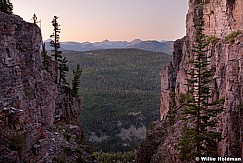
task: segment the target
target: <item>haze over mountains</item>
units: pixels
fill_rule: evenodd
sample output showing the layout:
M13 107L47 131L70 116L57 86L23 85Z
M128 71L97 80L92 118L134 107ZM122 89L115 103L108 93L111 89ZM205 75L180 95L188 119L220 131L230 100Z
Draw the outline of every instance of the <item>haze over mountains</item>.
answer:
M156 52L161 52L169 54L172 54L173 48L173 41L161 41L151 40L145 41L138 39L136 39L130 42L126 41L110 41L106 39L107 40L105 40L101 42L89 43L91 42L84 42L80 43L80 42L69 41L65 42L61 42L61 48L64 52L65 50L70 51L86 51L102 49L112 49L131 48L139 49ZM45 41L47 50L50 50L51 48L49 44L50 40L47 40Z

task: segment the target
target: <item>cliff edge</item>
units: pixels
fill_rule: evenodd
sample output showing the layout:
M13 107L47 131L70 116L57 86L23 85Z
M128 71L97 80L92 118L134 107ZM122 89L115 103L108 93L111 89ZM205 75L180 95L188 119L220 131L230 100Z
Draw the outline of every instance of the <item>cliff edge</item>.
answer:
M39 27L35 24L25 22L21 17L14 15L8 15L0 12L0 127L1 131L0 136L0 162L47 162L51 161L56 162L61 159L67 159L71 161L76 157L87 161L90 160L90 154L84 150L82 143L83 139L82 131L77 120L81 110L81 101L73 97L66 93L63 88L55 84L51 73L47 72L43 67L40 52L42 39ZM72 158L67 149L72 150ZM64 158L61 157L68 155ZM79 140L80 144L77 143Z
M243 125L242 117L243 113L242 109L243 95L243 35L241 34L243 29L243 4L242 0L205 0L203 7L205 25L204 26L204 33L211 38L209 48L208 55L212 55L211 62L209 66L215 68L214 77L215 81L211 84L212 90L211 94L213 98L224 98L224 104L225 110L219 115L219 124L217 129L221 134L221 139L218 143L218 155L224 157L243 157L242 129ZM149 132L147 137L138 150L138 162L140 163L181 162L179 157L178 142L180 138L183 125L183 123L180 119L181 115L180 108L180 102L183 95L187 92L186 81L186 75L189 71L189 61L192 56L192 47L194 40L196 30L194 26L200 7L195 4L195 0L189 0L189 10L187 14L186 27L186 36L174 42L173 61L167 66L165 70L161 72L161 109L160 107L161 118L160 122L156 122ZM168 120L167 116L172 100L172 94L178 109L175 119L175 123L172 125L168 124ZM158 139L160 140L160 144L151 143ZM143 160L144 154L145 152L147 155L148 160ZM148 152L151 146L153 146L153 152ZM155 136L161 132L160 136Z

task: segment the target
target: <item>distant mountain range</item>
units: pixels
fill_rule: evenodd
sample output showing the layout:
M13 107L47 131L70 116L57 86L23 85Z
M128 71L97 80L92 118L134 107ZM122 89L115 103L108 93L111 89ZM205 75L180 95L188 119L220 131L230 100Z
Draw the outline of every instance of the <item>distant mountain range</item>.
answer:
M161 41L161 42L153 40L144 41L139 39L136 39L130 42L126 41L110 41L106 39L107 40L105 40L101 42L89 43L91 42L81 42L83 43L71 41L65 42L61 42L61 50L64 51L86 51L102 49L112 49L131 48L140 49L149 51L158 52L163 52L168 54L172 54L173 50L173 41ZM47 43L46 44L46 48L47 50L51 50L52 49L49 44L50 40L47 40L43 42Z
M129 46L128 48L134 48L144 50L157 52L161 52L169 54L172 54L173 52L173 46L174 42L172 41L163 41L161 42L155 41L151 40L153 41L143 41L139 43Z

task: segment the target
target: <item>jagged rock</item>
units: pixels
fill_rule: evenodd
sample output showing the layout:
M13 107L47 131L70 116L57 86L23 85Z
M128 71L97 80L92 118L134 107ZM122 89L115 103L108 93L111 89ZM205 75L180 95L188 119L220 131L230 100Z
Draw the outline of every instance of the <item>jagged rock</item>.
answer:
M55 116L59 118L57 120L56 118L56 123L60 123L69 124L72 126L74 126L78 127L77 119L81 112L81 100L73 97L69 94L68 93L66 88L64 87L59 87L58 90L59 93L56 99Z
M157 151L164 141L165 137L166 139L167 132L165 126L163 129L163 126L167 124L163 123L162 123L158 121L156 122L154 122L152 127L147 131L145 140L142 142L137 152L138 153L137 155L136 162L139 163L149 163L154 159L152 158L157 156L155 156L157 152ZM161 157L156 160L160 160L156 162L160 163L162 156L162 155L159 156Z
M40 28L35 23L28 23L18 16L5 14L0 12L0 129L2 130L0 134L0 144L6 149L0 152L0 162L24 162L29 163L49 161L55 157L62 156L64 151L60 146L65 144L72 149L83 149L76 142L75 136L78 137L83 133L77 120L81 110L81 103L80 99L74 98L66 91L65 87L55 84L54 79L55 73L52 69L48 73L43 67L40 52L41 44L42 40ZM23 140L18 140L24 145L19 147L18 151L12 151L8 149L11 143L11 138L17 133L21 133L21 138L23 135ZM71 129L71 133L74 142L67 142L62 134ZM51 130L55 123L65 128L64 132ZM67 159L74 163L76 155L67 156ZM84 152L79 155L83 157L87 154L87 159L91 160L91 155ZM70 126L69 129L64 126ZM8 159L10 161L4 161Z
M218 152L219 156L229 156L243 157L243 150L241 149L243 145L242 136L242 131L243 125L242 116L243 86L242 88L243 78L243 34L240 34L238 37L234 38L234 43L229 42L225 42L225 37L232 32L243 29L243 21L242 17L243 5L242 0L216 0L212 1L205 1L204 8L204 19L205 23L204 32L207 35L212 35L220 39L215 43L210 44L208 55L212 55L210 67L215 68L214 76L215 80L212 84L212 96L214 99L219 98L224 98L225 100L224 104L225 110L219 117L219 124L217 129L221 134L222 139L218 145ZM158 138L162 141L156 149L153 149L153 153L150 160L151 163L156 163L165 160L169 161L168 158L172 158L173 162L181 162L179 157L178 142L179 141L183 125L180 119L181 115L179 110L176 117L176 121L174 125L169 127L164 125L169 108L170 92L175 92L177 107L179 104L179 99L182 94L187 92L186 83L186 74L190 68L189 61L193 54L192 51L192 47L195 35L195 26L198 12L201 8L195 4L195 0L190 0L186 23L187 29L186 37L179 40L175 41L174 48L173 59L171 63L161 74L161 106L160 110L161 116L161 122L160 131L167 127L168 133L163 140L156 135L156 130L152 135L153 139L146 138L145 141L152 141ZM147 150L141 150L145 147L149 149L152 145L146 146L149 142L142 144L138 153L138 157Z
M19 156L18 152L17 151L13 151L7 148L1 146L0 149L0 162L5 163L20 163Z

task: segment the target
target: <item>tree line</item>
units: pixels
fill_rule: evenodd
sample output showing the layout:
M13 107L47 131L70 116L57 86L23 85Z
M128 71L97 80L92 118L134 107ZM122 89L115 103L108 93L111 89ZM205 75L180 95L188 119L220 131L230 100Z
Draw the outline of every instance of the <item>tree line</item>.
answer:
M99 163L119 163L117 162L122 163L130 163L135 162L135 156L136 152L134 151L129 151L127 152L116 152L118 153L113 152L109 153L99 152L94 152L94 154L93 154L96 158Z

